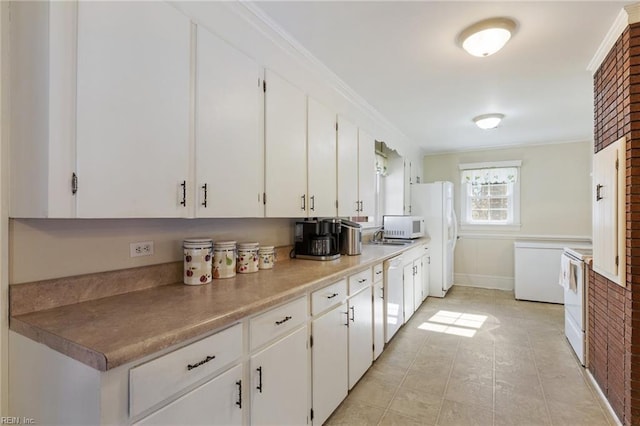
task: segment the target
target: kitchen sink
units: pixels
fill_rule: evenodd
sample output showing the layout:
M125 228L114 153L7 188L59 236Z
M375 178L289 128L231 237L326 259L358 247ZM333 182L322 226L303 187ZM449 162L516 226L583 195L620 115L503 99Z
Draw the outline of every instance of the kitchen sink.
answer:
M411 242L413 241L392 240L384 240L382 241L370 241L369 244L374 245L382 245L401 246L405 246L413 243Z

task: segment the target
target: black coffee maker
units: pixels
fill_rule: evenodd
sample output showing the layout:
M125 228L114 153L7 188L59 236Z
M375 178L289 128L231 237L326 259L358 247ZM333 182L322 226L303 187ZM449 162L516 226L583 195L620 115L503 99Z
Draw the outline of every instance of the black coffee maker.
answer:
M301 221L297 221L295 225L295 235L294 256L300 259L323 260L333 260L340 257L340 250L339 246L341 227L341 220L336 218L330 218L326 219L312 219Z

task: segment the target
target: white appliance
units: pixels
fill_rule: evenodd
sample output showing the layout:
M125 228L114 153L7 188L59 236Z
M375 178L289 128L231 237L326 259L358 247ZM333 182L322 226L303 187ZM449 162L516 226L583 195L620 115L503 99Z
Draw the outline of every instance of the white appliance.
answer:
M419 216L389 215L383 215L383 234L384 238L401 239L412 239L419 238L424 236L424 221L423 217Z
M398 256L391 259L384 261L383 265L384 273L384 289L383 296L385 300L385 343L388 343L398 330L404 324L404 318L403 305L404 301L403 290L403 269L404 265L402 256Z
M429 296L444 297L453 284L454 262L454 252L458 235L457 219L455 213L453 203L453 183L444 181L424 184L413 184L411 188L412 208L425 219L425 235L430 237L429 249L431 254Z
M567 282L564 283L565 325L565 334L575 353L583 366L585 365L587 347L586 342L587 308L587 299L588 295L587 286L587 264L592 258L592 249L582 248L565 248L562 255L567 266L569 274L573 274L573 279L575 279L575 289Z
M564 289L558 285L558 279L560 272L560 263L562 254L565 247L569 246L573 248L591 248L589 243L577 243L569 241L515 241L514 246L514 291L516 300L522 300L553 303L564 304Z

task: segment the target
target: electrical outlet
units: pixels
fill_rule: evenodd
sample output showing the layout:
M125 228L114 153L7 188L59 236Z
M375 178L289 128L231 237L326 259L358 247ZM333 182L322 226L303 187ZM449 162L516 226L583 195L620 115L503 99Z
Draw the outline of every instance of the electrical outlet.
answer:
M141 242L130 243L130 257L149 256L154 255L154 245L153 241L147 241Z

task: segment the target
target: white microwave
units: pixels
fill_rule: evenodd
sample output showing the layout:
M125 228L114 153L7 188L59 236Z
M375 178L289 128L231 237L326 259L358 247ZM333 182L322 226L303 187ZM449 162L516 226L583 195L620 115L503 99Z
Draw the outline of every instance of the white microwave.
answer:
M384 215L383 218L383 238L408 239L412 239L419 238L424 236L424 218L421 216L406 216Z

